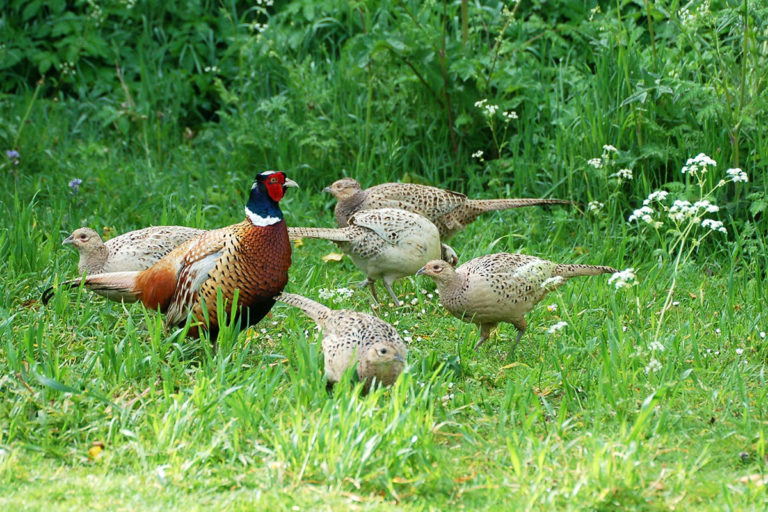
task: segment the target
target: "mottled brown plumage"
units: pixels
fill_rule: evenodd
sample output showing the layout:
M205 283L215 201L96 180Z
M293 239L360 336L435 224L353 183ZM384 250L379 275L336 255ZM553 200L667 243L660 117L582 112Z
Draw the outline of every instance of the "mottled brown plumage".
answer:
M286 227L277 202L283 197L285 187L297 185L280 172L267 171L258 175L246 207L246 220L227 227L209 231L179 246L150 268L143 271L97 274L85 277L85 287L112 300L141 301L148 308L167 312L166 325L183 325L190 312L199 323L190 329L190 335L198 335L198 328L207 328L203 308L206 307L211 337L215 338L218 332L217 295L219 289L230 314L234 295L239 291L237 315L245 325L256 323L267 313L274 303L274 297L281 292L287 282L287 272L291 262L291 248ZM79 286L81 278L63 283L67 286Z
M96 231L87 227L79 228L63 241L62 245L70 245L78 251L79 255L78 271L81 273L94 274L127 271L137 271L149 268L171 251L186 241L202 234L204 230L180 226L155 226L128 232L104 242Z
M349 218L358 211L380 208L397 208L417 213L431 220L438 228L441 238L444 242L472 222L484 212L531 206L557 204L573 204L568 200L525 198L481 200L469 199L463 194L425 185L397 183L385 183L363 190L356 180L344 177L325 189L336 197L335 217L340 228L346 226Z
M288 229L290 238L320 238L334 241L352 260L357 267L366 274L367 278L362 284L370 286L375 299L374 281L381 279L394 302L399 306L400 302L392 289L392 283L397 279L414 274L428 261L440 257L440 242L438 230L429 220L421 216L407 211L390 208L361 211L351 217L348 226L343 228L314 228L292 227Z
M561 264L522 254L495 253L470 260L454 270L449 264L440 260L430 261L417 273L429 276L436 282L443 306L452 314L461 320L479 325L481 329L481 336L475 348L481 345L500 322L511 322L518 330L518 335L512 350L514 351L527 326L524 316L547 294L560 286L570 277L614 273L618 271L611 267L574 264Z
M365 382L365 390L376 380L384 385L392 385L402 371L407 360L407 349L394 327L374 316L349 310L333 310L308 298L296 294L282 293L277 300L301 309L319 326L323 333L322 345L324 356L326 377L329 385L335 384L350 365L358 363L357 372L360 380Z

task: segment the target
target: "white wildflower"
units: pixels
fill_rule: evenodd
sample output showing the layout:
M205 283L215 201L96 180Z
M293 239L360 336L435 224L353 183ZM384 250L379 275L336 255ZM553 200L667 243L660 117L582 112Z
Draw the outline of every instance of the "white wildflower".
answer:
M692 205L698 209L704 210L709 213L714 213L719 211L719 207L716 205L705 199L706 200L699 200Z
M649 348L652 352L653 351L663 352L665 349L664 345L657 341L654 341L649 344Z
M610 175L609 177L614 178L616 178L620 180L629 181L633 179L633 175L632 170L628 169L624 168L626 169L622 169L615 173Z
M588 211L596 213L603 209L604 207L604 203L597 201L590 201L588 204Z
M648 206L644 206L634 210L632 215L628 219L629 222L640 220L648 224L653 224L653 220L652 215L654 212L654 210Z
M712 159L703 153L699 153L696 157L689 158L680 171L684 174L691 174L695 175L699 173L706 173L709 167L714 167L718 164Z
M416 443L418 439L417 435L413 435L411 439L411 444L415 444ZM422 384L422 388L423 386L425 384Z
M711 229L713 231L718 231L723 233L727 233L727 229L724 227L722 222L711 219L704 219L701 223L702 227Z
M736 354L738 355L742 355L744 351L742 348L738 348L736 349L735 350Z
M518 119L518 114L514 111L506 111L502 113L502 115L505 119L507 122Z
M737 167L732 168L734 169L728 169L725 173L731 177L731 181L735 183L742 181L745 183L749 181L749 178L746 173Z
M568 325L566 321L560 321L550 327L547 331L550 335L556 332L561 330Z
M547 306L547 310L551 312L553 312L557 311L558 307L558 305L553 303Z
M619 153L618 152L617 148L612 145L603 145L603 149L605 153L611 152L615 153Z
M690 217L694 216L698 210L688 200L675 200L668 213L670 218L675 222L679 223L684 221Z
M473 158L480 159L482 160L484 152L481 150L475 151L472 155Z
M721 330L720 328L716 328L715 331L715 333L719 335L720 333L721 335Z
M668 192L663 190L658 190L653 192L643 201L643 205L648 206L651 202L656 201L660 202L665 200L668 196Z
M603 164L602 159L600 158L593 158L589 160L588 159L588 164L596 169L598 169L602 168Z
M759 335L761 339L765 339L766 335L766 332L765 331L761 331L760 330Z
M612 274L608 281L608 285L614 284L615 288L618 289L633 286L637 284L636 276L634 272L634 268L627 268L627 269Z
M483 100L476 101L474 104L475 107L481 109L482 109L485 104L487 103L487 99L481 99Z
M657 359L653 358L652 358L647 365L644 370L646 374L652 373L656 373L662 369L662 365Z

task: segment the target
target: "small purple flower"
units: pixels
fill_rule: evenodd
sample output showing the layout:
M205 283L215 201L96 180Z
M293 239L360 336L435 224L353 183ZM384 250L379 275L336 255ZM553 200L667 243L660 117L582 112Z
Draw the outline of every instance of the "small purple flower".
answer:
M79 192L79 187L83 182L83 180L78 178L74 178L76 179L71 180L68 185L72 190L73 188L73 193L76 194Z
M6 154L9 159L14 159L18 160L20 156L20 154L17 150L13 149L15 150L8 150L7 149Z

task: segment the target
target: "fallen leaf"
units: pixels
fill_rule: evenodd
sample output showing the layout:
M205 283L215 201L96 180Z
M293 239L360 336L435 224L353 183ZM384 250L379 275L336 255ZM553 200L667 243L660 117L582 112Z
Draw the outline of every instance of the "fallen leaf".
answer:
M99 441L95 441L89 449L88 454L92 460L97 461L103 456L104 447L103 443Z
M765 485L768 481L768 476L761 474L757 473L751 475L745 476L739 479L739 483L747 484L752 483L758 485Z
M329 253L322 257L323 262L337 261L335 262L341 261L345 254L341 253Z
M301 247L305 244L304 243L302 238L297 238L293 240L292 239L294 247L297 248Z

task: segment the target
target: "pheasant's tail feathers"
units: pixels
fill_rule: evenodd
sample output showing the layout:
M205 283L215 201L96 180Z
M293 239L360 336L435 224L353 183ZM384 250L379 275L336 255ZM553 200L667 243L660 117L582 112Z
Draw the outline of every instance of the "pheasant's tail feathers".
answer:
M564 205L570 205L574 203L568 200L554 199L524 198L512 198L510 199L471 200L469 200L470 206L482 211L489 211L510 209L530 206L553 205L557 204Z
M131 302L138 300L139 293L135 285L135 279L139 272L116 272L90 275L84 278L85 286L88 290L103 296L111 300ZM79 287L83 281L83 277L62 282L58 287L62 289L70 289ZM55 287L50 287L43 292L41 300L45 306L54 295Z
M350 241L349 237L344 228L322 228L300 227L289 227L288 230L289 239L294 240L302 238L317 238L340 242L345 242Z
M298 308L303 311L317 323L318 323L328 318L332 310L329 308L313 300L300 295L283 292L275 298L278 301Z
M85 278L85 287L89 290L105 297L111 300L131 302L139 299L140 292L137 288L136 283L136 277L141 273L136 270L131 272L119 272L90 275Z
M79 287L81 283L81 277L76 279L70 280L60 283L58 286L59 289L70 289ZM43 305L47 305L53 297L56 289L52 286L46 289L42 294L41 300Z
M568 278L578 276L586 276L597 275L605 273L615 273L619 270L608 266L600 266L577 264L558 264L554 270L553 275Z

